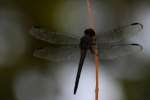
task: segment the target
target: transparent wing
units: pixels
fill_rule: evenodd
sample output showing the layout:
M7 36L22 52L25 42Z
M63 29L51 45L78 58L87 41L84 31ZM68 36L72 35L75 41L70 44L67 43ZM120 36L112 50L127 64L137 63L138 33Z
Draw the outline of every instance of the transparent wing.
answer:
M52 61L57 61L72 60L79 59L80 55L79 46L80 38L75 38L71 36L61 34L53 33L55 32L50 32L41 28L37 26L36 26L32 28L30 33L37 39L38 39L49 42L50 44L48 47L42 48L35 50L34 54L33 55L40 58L45 59ZM112 59L127 55L131 54L136 53L139 51L141 51L141 46L137 44L123 44L115 42L113 41L118 41L118 37L121 34L128 32L133 32L138 31L143 29L143 25L139 23L131 23L133 24L126 25L113 30L113 31L107 33L103 35L97 35L97 39L99 51L102 60L103 59ZM123 39L121 38L119 38L119 39Z
M129 44L125 44L121 43L123 44L119 43L107 43L99 45L99 49L98 47L100 55L100 59L107 60L109 59L110 60L118 58L129 55L133 55L139 53L143 50L143 48L140 44L134 43Z
M104 34L99 34L96 36L97 40L98 43L113 42L115 42L120 41L128 36L133 35L138 32L142 30L143 29L143 25L140 23L136 23L138 22L134 23L133 23L119 27L114 29L107 32L102 33Z
M60 33L53 32L49 32L49 31L38 26L35 26L33 27L32 28L30 31L30 34L37 39L45 41L52 44L79 44L80 38L75 36L72 34L68 35L67 33L67 35Z
M52 61L63 61L79 59L79 53L80 55L79 49L80 51L79 46L80 38L78 37L76 37L72 35L67 35L69 34L65 35L61 33L51 32L49 32L49 31L42 28L38 26L34 26L34 28L33 26L30 32L31 35L37 39L45 41L49 43L50 43L50 45L46 47L36 49L33 54L34 56L42 59L46 59Z
M35 50L34 55L34 56L42 59L46 59L48 60L57 62L58 61L68 61L79 60L80 56L80 50L78 46L79 45L49 45L49 46ZM113 59L128 55L138 53L142 50L142 46L141 45L132 43L133 44L126 44L114 43L116 44L108 43L100 43L102 44L98 44L99 54L100 52L100 59L107 60Z
M38 26L35 26L30 30L30 34L37 39L42 40L48 42L52 44L79 44L80 38L80 37L75 36L72 34L69 35L69 34L66 35L62 33L50 32L49 31ZM143 29L143 25L139 23L133 23L119 27L107 32L102 33L104 34L99 34L96 36L98 44L99 43L114 42L122 40L124 38L129 35L133 35L133 33L136 33L142 30Z
M34 56L39 58L48 60L56 62L63 61L71 61L78 60L80 57L80 50L78 45L49 45L49 46L35 50L35 52L33 54Z

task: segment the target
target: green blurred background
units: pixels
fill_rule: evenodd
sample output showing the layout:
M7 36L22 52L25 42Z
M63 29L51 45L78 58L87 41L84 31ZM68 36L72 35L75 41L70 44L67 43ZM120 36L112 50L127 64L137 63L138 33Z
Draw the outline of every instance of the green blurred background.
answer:
M58 63L36 58L32 56L34 50L39 47L48 45L47 43L35 39L29 34L30 28L34 25L39 25L46 28L51 31L63 32L67 34L71 33L81 37L84 29L88 27L87 9L86 0L0 0L0 66L0 100L45 100L80 99L86 99L91 92L87 93L89 91L80 91L91 85L85 85L85 87L80 89L78 95L76 96L73 95L73 89L74 82L77 66L78 61L76 61L72 64L71 62L64 62ZM144 50L140 56L131 58L131 61L129 58L118 60L108 62L101 67L111 76L109 80L115 81L112 86L110 81L110 86L107 87L113 90L101 91L107 93L102 93L102 99L108 100L150 100L150 62L149 64L150 52L149 28L150 22L150 0L93 0L94 13L96 20L96 32L106 31L120 25L137 21L144 25L144 30L133 37L134 38L129 37L129 40L137 42L143 45ZM81 81L81 87L88 82ZM90 70L86 71L82 73L87 75ZM92 96L88 98L89 100L94 99L92 94ZM102 84L102 89L106 90L107 84L104 88ZM81 80L85 78L83 74ZM115 99L114 95L119 96ZM87 62L85 65L89 66ZM103 77L105 74L101 76L103 80ZM120 90L122 92L115 92ZM94 89L92 93L94 94ZM71 94L66 94L69 92Z

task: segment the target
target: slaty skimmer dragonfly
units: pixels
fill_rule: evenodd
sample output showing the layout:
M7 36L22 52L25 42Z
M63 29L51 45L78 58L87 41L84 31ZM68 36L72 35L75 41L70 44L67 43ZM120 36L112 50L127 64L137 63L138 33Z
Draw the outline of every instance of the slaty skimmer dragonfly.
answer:
M80 57L77 75L74 90L74 94L76 93L78 86L80 76L82 68L86 53L87 50L90 50L92 54L94 53L92 49L95 47L97 48L100 54L100 59L113 59L121 57L127 55L135 53L142 50L143 49L141 45L137 43L129 43L122 41L126 36L125 34L130 34L136 33L142 30L143 29L143 25L139 23L135 22L135 23L128 24L111 30L112 31L104 32L104 34L95 34L95 31L92 29L91 28L87 29L84 31L85 35L80 38L72 35L66 35L62 33L55 32L51 32L39 26L33 26L30 32L31 35L37 39L48 42L49 44L47 47L39 48L35 50L33 54L34 56L42 59L46 59L52 61L57 61L74 60L79 59L79 55Z

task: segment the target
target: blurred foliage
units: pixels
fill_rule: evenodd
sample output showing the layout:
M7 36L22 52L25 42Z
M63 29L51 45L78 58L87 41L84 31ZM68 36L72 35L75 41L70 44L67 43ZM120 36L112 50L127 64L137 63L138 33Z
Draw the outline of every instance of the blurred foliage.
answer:
M124 87L124 90L126 95L126 99L129 100L150 100L150 94L149 96L150 92L150 64L145 64L147 65L143 65L143 67L146 66L147 68L147 69L143 71L141 70L142 75L141 75L142 77L138 79L128 80L123 80L122 83Z
M126 95L127 100L149 100L150 98L150 94L149 96L150 90L150 77L149 79L137 80L133 81L135 80L127 80L123 82L124 86L124 88Z

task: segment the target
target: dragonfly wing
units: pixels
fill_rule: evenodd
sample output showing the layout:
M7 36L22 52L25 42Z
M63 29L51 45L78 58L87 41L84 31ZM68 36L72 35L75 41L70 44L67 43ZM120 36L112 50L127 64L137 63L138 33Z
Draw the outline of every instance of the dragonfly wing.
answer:
M38 26L33 26L35 27L32 27L31 31L30 29L30 34L37 39L45 41L52 44L79 44L79 37L74 36L73 34L69 35L68 34L66 35L62 33L50 32L49 31Z
M44 59L51 61L59 62L60 61L67 61L78 60L80 56L80 52L79 49L80 51L78 44L77 45L73 44L75 45L50 45L46 47L38 49L35 50L33 54L34 56L39 58Z
M99 47L100 58L104 60L108 60L109 59L110 60L118 58L129 55L135 54L140 52L141 50L142 52L143 47L139 44L133 43L129 44L131 43L125 44L118 43L112 44L107 44L109 43L105 44L102 46L103 45L99 45L100 49Z
M133 23L119 27L107 32L105 32L102 34L98 34L97 37L97 41L98 43L107 42L115 42L120 41L128 36L133 35L133 34L138 32L142 30L143 29L143 25L140 23Z

